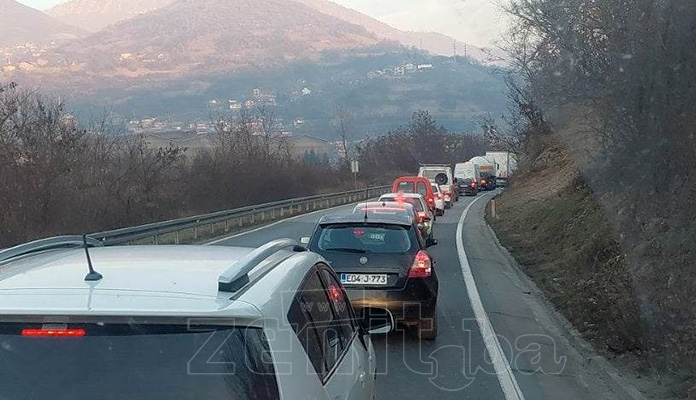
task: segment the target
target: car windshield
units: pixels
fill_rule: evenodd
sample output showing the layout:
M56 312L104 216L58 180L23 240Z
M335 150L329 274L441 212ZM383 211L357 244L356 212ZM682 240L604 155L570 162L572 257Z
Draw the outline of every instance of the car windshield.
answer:
M398 225L364 225L332 225L321 228L317 242L319 251L336 252L349 252L385 254L401 254L410 252L414 245L412 241L412 234L410 228Z
M169 400L219 399L242 400L280 400L273 364L263 329L220 327L195 327L171 325L132 325L91 324L68 326L70 330L81 333L81 337L53 337L34 335L30 330L42 333L42 324L3 323L0 327L0 399L44 399L71 400L78 399Z
M394 304L406 295L368 300L400 309L393 313L404 336L412 333L416 341L374 334L378 380L354 354L326 354L326 359L356 361L350 368L320 359L327 372L309 384L297 376L307 355L284 341L292 382L282 394L284 374L277 375L282 399L357 400L467 398L521 400L657 398L696 398L696 0L0 0L0 318L25 313L52 321L53 315L92 314L101 309L123 318L160 313L191 317L223 310L226 300L253 292L218 293L244 283L225 279L280 246L302 242L315 251L319 224L366 220L354 206L388 195L422 196L422 201L393 199L414 206L406 212L369 210L366 221L412 224L412 231L387 228L326 247L319 252L345 262L328 265L338 271L369 259L360 275L346 282L367 281L406 291L422 278L435 293L418 303L421 313ZM131 335L113 339L153 370L151 387L115 363L99 364L74 342L47 354L45 367L20 337L4 340L28 354L7 356L21 367L0 369L0 400L28 400L61 397L90 400L118 396L116 381L143 384L143 393L123 392L130 399L184 398L199 392L197 400L248 397L232 378L181 376L152 363L175 353L149 351L149 335ZM371 257L366 254L404 250L398 239L407 234L423 248L399 257ZM266 293L251 300L269 304L293 287L286 281L265 285ZM410 273L369 272L380 259L402 259ZM67 379L87 370L103 380ZM142 301L144 293L158 293L158 306ZM104 294L114 302L92 304L92 294ZM561 371L548 371L558 358L568 362ZM240 263L235 256L267 245ZM238 379L254 386L260 378L246 374ZM113 355L102 349L93 353L106 361ZM232 254L202 254L194 249L205 245L209 251ZM317 261L308 252L290 258ZM194 342L200 338L193 334L176 337ZM298 277L289 269L278 280ZM544 337L531 344L530 334ZM544 355L529 355L538 346Z

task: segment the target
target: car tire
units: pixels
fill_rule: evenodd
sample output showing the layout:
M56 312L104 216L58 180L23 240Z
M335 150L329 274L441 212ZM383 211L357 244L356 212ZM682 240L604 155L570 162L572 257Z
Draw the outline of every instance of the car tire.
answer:
M420 320L418 324L417 329L418 338L422 340L435 340L437 336L438 331L437 316L437 311L429 318L425 318Z

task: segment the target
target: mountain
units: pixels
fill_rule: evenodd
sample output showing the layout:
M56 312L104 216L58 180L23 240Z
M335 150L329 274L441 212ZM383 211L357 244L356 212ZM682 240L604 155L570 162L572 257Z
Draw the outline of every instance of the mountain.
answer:
M80 28L90 32L96 32L108 26L163 7L168 5L174 2L174 0L73 0L66 3L56 5L45 12L52 17L66 24Z
M434 54L451 56L454 51L454 46L456 42L459 54L467 54L478 60L483 60L487 57L478 47L472 46L440 33L432 32L410 32L397 29L376 19L328 0L293 0L317 11L361 27L383 39L400 43L407 47L414 47L428 51ZM176 0L73 0L49 9L46 13L63 22L93 32L98 31L108 26L163 7L171 4Z
M35 42L33 43L68 40L74 39L83 35L82 31L74 27L63 24L55 20L49 16L39 11L21 4L13 0L0 0L0 29L2 34L0 36L0 46L13 44L23 42Z
M467 55L482 61L488 57L480 48L470 45L443 34L435 32L420 32L402 31L371 17L328 0L293 0L326 14L363 27L367 30L385 39L398 42L407 47L415 47L439 55L453 56L455 42L460 56L466 51Z
M64 63L81 66L82 72L112 76L135 77L154 74L174 76L190 73L227 73L249 68L279 67L296 60L318 60L328 52L379 52L381 48L398 49L398 44L387 42L361 27L322 13L304 5L288 0L179 0L169 5L110 26L85 38L71 43L60 49Z

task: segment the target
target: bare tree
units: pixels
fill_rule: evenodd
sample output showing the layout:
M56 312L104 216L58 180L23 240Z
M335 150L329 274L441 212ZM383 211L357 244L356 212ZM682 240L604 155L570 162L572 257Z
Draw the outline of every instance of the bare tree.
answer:
M354 116L342 106L340 105L335 106L333 122L339 141L339 153L343 160L343 163L348 169L353 155L351 149L350 141L352 128L354 121Z

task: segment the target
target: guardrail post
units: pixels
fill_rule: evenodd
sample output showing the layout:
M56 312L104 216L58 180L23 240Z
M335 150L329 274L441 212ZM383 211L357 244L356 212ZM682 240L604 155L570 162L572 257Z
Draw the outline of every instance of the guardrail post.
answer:
M176 232L175 230L175 243L176 245L180 244L180 239L179 232L181 232L177 230Z
M197 240L198 238L198 227L196 226L194 226L194 240Z
M229 230L229 221L231 220L227 219L229 220L225 220L225 232L229 232L230 228Z
M160 235L156 234L153 237L153 239L154 245L158 245L159 243L158 236Z

